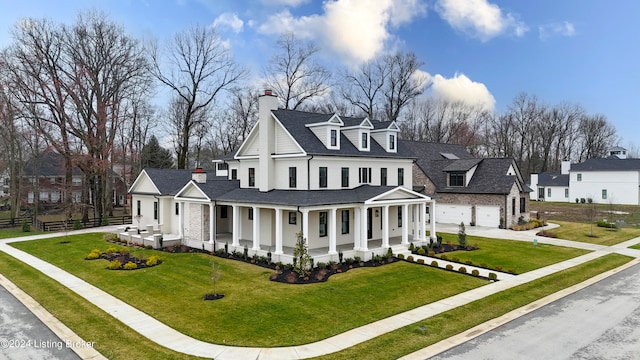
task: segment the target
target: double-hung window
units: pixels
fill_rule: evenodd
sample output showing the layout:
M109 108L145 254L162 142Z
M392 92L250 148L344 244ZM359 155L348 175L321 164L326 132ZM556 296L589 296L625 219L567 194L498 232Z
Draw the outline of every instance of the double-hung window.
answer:
M387 168L381 168L381 178L380 183L381 181L381 186L387 186Z
M326 188L327 186L327 167L320 167L319 170L319 187L322 188Z
M342 210L341 213L341 233L344 234L348 234L350 230L349 227L350 227L349 220L349 210Z
M327 219L328 213L326 212L319 212L319 237L323 237L327 236Z
M255 168L249 168L248 171L248 183L249 187L255 187Z
M292 188L296 188L297 186L297 168L295 167L289 167L289 187Z
M349 168L344 167L342 168L341 169L341 186L344 187L349 187Z

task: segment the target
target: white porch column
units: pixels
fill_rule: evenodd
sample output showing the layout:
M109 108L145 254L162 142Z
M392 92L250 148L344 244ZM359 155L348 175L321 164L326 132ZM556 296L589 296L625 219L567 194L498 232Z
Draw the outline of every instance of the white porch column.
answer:
M337 254L336 246L337 228L336 224L337 222L336 216L337 216L337 208L331 208L329 212L329 220L328 218L329 224L328 223L329 231L329 250L328 254Z
M307 245L309 244L309 210L305 209L303 209L302 211L301 209L302 215L302 228L303 238L307 240L306 241Z
M362 230L360 248L359 250L364 251L368 251L368 210L367 212L368 207L367 206L363 206L361 212L362 223L361 226Z
M209 244L213 244L215 240L215 207L214 203L210 203L209 205L210 209L209 214Z
M179 202L179 235L182 240L184 236L184 202Z
M385 205L383 206L382 207L382 247L384 248L388 248L389 246L389 205Z
M275 254L283 254L283 247L282 230L283 226L282 221L282 215L283 213L282 209L277 208L276 210L275 208L275 243L276 245Z
M419 205L417 204L413 204L412 206L413 220L414 233L413 234L413 241L415 241L419 240L419 236L420 228L419 223L420 225L419 209Z
M436 222L435 213L436 215L435 206L436 208L435 200L431 200L430 211L430 238L434 240L435 241L437 240L436 227Z
M256 206L252 206L253 212L253 245L252 249L255 250L260 250L260 210L261 209Z
M420 211L420 233L419 240L421 241L425 241L426 239L426 202L422 202L419 207Z
M402 204L402 238L401 243L404 245L408 245L409 241L408 240L408 228L409 224L408 219L410 215L408 209L409 209L409 205L408 204L404 204L403 206Z
M238 245L239 247L240 230L241 218L240 214L239 207L238 205L232 205L232 245L237 247Z
M353 215L354 223L353 230L354 228L353 237L354 245L353 249L355 250L359 250L362 236L361 215L361 208L359 207L354 207Z

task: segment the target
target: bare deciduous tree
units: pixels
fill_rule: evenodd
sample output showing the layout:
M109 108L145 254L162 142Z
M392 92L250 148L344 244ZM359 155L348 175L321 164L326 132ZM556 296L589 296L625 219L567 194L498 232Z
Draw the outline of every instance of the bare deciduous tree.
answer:
M414 53L396 53L398 54L386 56L384 61L388 70L388 78L386 79L383 93L384 101L384 110L387 120L395 121L399 119L401 112L408 103L424 92L425 88L429 85L426 78L417 71L424 64L419 61Z
M378 104L381 103L383 87L389 76L389 70L387 62L376 59L362 64L354 71L346 70L341 70L341 75L342 81L340 87L340 96L350 104L358 109L372 120L380 118Z
M198 125L202 120L199 116L206 113L207 109L223 90L227 90L246 76L248 72L235 62L231 53L220 37L215 28L200 26L195 26L190 29L176 34L172 41L167 45L166 54L168 66L163 68L161 59L162 55L157 46L153 45L151 49L151 57L153 61L152 73L158 80L169 88L174 93L173 105L181 104L170 110L173 118L173 124L179 127L173 132L179 136L176 140L177 168L182 169L187 167L188 154L191 140Z
M330 72L322 66L314 61L314 57L319 50L313 42L306 42L296 38L293 33L285 33L277 41L278 50L264 70L265 82L264 86L272 90L284 104L285 109L300 110L310 101L315 98L324 95L329 90Z

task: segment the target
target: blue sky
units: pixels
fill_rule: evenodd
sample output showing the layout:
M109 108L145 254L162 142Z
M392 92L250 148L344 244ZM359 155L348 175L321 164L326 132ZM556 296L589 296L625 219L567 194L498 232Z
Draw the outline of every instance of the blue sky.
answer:
M238 61L251 69L254 81L260 77L264 64L271 57L274 43L282 31L294 31L297 36L314 40L321 49L322 60L328 65L351 66L378 54L398 50L415 52L424 63L422 70L434 80L433 91L443 96L477 102L497 111L503 111L519 92L528 92L551 106L564 101L583 105L589 113L604 113L622 137L620 144L631 148L640 143L640 130L636 123L636 103L640 98L639 44L640 28L640 1L622 0L613 3L600 0L547 0L525 1L484 0L284 0L229 1L209 0L95 0L72 1L0 0L0 48L11 43L10 31L14 23L22 17L48 18L70 24L79 11L92 8L103 10L135 37L156 38L161 42L193 24L216 25Z

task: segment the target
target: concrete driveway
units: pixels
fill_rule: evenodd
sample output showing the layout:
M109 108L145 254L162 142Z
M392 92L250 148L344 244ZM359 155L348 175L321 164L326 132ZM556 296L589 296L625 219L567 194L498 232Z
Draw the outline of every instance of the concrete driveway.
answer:
M528 314L430 359L569 359L640 359L640 265L635 265L621 272Z
M75 360L80 358L68 345L58 337L28 309L3 287L0 285L0 359L17 360L35 360L50 359Z

